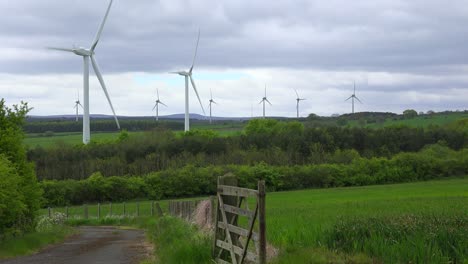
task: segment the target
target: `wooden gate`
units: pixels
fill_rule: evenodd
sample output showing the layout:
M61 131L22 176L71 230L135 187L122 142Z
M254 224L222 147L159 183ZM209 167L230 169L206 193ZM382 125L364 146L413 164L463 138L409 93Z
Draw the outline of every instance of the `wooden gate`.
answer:
M213 257L217 263L225 264L230 263L234 264L251 263L255 263L266 264L266 243L265 202L265 185L264 181L258 181L258 190L249 189L237 187L237 180L232 176L225 176L218 179L217 196L218 203L216 212L215 231L213 250ZM247 227L242 227L238 223L239 216L247 218ZM255 200L255 205L253 209L249 209L249 203L248 198Z

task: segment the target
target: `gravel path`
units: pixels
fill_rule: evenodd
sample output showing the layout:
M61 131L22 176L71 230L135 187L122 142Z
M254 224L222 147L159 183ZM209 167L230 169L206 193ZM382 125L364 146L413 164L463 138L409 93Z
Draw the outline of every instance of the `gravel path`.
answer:
M143 259L148 256L149 249L145 242L144 231L140 230L126 229L118 229L114 227L79 227L79 234L68 239L63 243L49 247L33 255L6 260L0 260L0 264L24 264L28 263L43 264L56 264L61 263L74 264L83 263L87 264L100 263L114 263L129 264L138 263Z

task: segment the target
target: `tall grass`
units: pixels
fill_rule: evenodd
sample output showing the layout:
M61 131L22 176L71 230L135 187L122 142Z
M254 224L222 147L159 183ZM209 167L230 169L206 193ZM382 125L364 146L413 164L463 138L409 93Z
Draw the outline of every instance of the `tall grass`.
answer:
M50 244L57 243L63 241L66 237L70 235L74 232L71 228L63 226L57 226L48 231L40 232L32 232L17 236L13 236L7 237L0 241L0 259L10 258L23 255L31 254Z
M329 248L342 250L349 253L360 252L377 257L387 263L462 263L468 256L468 215L418 215L410 214L391 217L382 217L343 219L337 222L332 229L327 232L326 243Z

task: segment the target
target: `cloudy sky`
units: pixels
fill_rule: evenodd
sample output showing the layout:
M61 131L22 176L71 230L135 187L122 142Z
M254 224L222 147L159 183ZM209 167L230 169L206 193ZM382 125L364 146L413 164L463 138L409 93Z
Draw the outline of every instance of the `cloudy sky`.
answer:
M213 110L216 116L256 116L261 114L261 101L266 84L269 99L273 105L267 107L267 115L295 116L295 88L306 100L301 103L301 116L311 113L326 115L351 112L351 103L343 101L350 96L355 82L358 96L364 104L356 104L356 111L388 111L400 113L409 107L421 111L463 110L468 108L468 4L466 0L405 0L329 0L325 1L305 0L248 1L240 0L160 0L114 0L107 23L95 52L116 111L118 115L150 115L158 87L161 98L169 107L161 109L161 114L183 113L184 109L184 78L167 72L177 70L188 70L192 61L198 29L201 35L194 75L205 109L212 89L214 100L220 103ZM26 101L34 108L32 115L71 114L79 90L82 96L82 59L74 54L48 50L47 46L69 47L78 46L89 48L108 4L107 0L0 0L0 95L10 104ZM91 70L90 82L91 114L111 114L110 108L96 78ZM190 96L191 113L203 113L192 90Z

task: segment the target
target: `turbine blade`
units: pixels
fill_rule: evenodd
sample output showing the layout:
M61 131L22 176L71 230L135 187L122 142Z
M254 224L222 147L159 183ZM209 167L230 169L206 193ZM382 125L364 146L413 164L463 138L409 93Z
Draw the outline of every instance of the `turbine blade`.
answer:
M68 48L54 47L45 47L48 49L53 50L64 51L69 52L73 52L73 49Z
M353 95L355 95L356 86L355 85L355 80L353 85L354 87Z
M268 99L264 99L271 105L272 105L270 101Z
M152 111L156 108L157 104L157 102L152 109Z
M83 108L82 104L80 103L77 104L81 106L81 108Z
M265 86L265 90L264 88L265 92L265 98L266 96L266 83Z
M180 75L184 72L180 71L177 71L179 72L168 72L171 74L176 74Z
M118 129L120 129L120 125L116 115L110 98L108 93L102 76L96 60L94 56L91 56L91 60L94 70L99 81L107 99L113 113Z
M193 88L196 94L198 99L204 115L206 115L205 112L205 111L200 98L198 92L194 81L191 75L189 76L190 78L190 80Z
M344 101L346 101L352 98L354 96L351 96Z
M215 104L219 104L213 100L212 102Z
M212 101L212 89L210 87L210 98Z
M113 0L110 0L109 5L106 12L104 17L101 23L97 33L93 42L91 46L91 51L95 51L94 50L98 43L102 32L106 21L112 4Z
M160 101L160 104L165 105L163 106L167 107L167 105Z
M298 99L299 97L298 93L296 89L294 89L295 92L297 96Z
M157 98L159 102L159 92L157 87Z
M355 96L354 98L360 102L362 105L362 102L359 98Z
M264 100L263 99L258 103L261 104Z
M199 42L200 36L200 30L199 28L197 42L195 51L193 59L192 65L190 69L190 72L192 72L196 58L198 49Z

